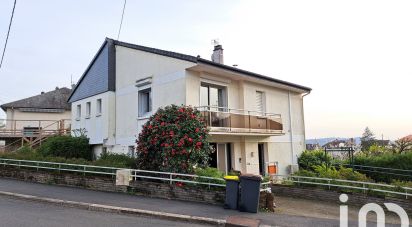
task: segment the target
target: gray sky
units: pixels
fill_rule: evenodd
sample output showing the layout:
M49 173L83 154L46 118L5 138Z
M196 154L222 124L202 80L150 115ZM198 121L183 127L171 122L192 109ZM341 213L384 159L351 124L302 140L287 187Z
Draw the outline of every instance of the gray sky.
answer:
M383 133L385 138L395 139L412 133L412 106L411 102L412 66L412 1L365 1L361 0L331 1L234 1L210 0L186 1L155 0L139 1L128 0L120 40L163 49L209 58L212 50L211 40L218 38L224 47L225 63L229 65L236 64L241 68L311 87L314 91L305 98L305 115L307 138L337 136L359 136L367 125L380 137ZM116 38L123 5L123 0L76 0L59 1L45 0L18 0L6 55L0 74L0 103L12 101L63 86L70 86L70 75L77 81L106 37ZM7 31L13 0L1 0L0 5L0 44L2 50ZM0 112L0 118L4 117L4 113Z

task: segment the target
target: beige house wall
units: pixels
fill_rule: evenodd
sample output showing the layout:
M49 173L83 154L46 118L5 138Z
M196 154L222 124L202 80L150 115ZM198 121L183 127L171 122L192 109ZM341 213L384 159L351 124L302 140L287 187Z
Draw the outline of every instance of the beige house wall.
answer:
M116 127L116 141L115 152L119 152L126 153L130 146L134 146L137 137L143 125L149 117L138 117L138 87L136 87L136 81L150 77L152 78L152 82L150 86L152 90L152 114L160 107L172 104L181 105L186 103L186 88L185 69L194 65L193 63L172 58L123 47L116 46Z
M256 91L260 91L264 93L265 99L265 106L266 112L270 113L281 114L283 126L283 134L274 136L234 136L218 135L212 136L212 142L223 143L232 143L232 160L235 160L232 164L234 169L239 171L259 174L258 143L264 143L265 149L265 162L278 162L278 174L288 174L291 164L297 164L297 157L303 152L305 145L305 132L304 123L303 100L302 94L282 89L246 81L236 81L223 76L219 76L201 72L187 71L186 85L186 95L187 105L200 106L200 83L205 82L214 83L226 87L228 96L228 107L234 109L256 110Z
M6 112L6 129L21 130L25 127L40 127L44 129L51 130L57 130L59 126L58 121L67 119L66 126L70 126L71 111L65 111L61 113L52 113L30 112L22 112L17 109L13 109L9 108Z

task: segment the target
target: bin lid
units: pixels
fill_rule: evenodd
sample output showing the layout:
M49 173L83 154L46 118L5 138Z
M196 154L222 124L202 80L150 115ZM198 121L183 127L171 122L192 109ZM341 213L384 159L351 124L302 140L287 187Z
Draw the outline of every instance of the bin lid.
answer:
M242 174L240 177L240 179L245 179L249 180L262 181L263 178L261 177L263 176L251 174Z
M228 176L230 175L224 177L225 180L239 181L239 177L237 176Z

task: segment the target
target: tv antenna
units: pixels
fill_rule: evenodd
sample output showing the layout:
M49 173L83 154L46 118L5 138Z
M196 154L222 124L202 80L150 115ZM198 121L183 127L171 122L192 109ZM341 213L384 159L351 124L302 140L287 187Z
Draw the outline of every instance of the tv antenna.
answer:
M211 42L212 45L216 46L220 44L219 39L213 39Z

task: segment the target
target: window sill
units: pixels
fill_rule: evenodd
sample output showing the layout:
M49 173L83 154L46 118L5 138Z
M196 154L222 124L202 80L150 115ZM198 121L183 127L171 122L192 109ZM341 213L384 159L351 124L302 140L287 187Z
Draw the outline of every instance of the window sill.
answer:
M80 118L79 117L74 119L77 121L80 121Z
M86 116L85 119L90 119L90 116Z
M95 117L99 117L103 115L100 113L95 115L97 116Z
M150 118L150 115L146 115L144 116L140 116L136 119L139 120L145 120Z

